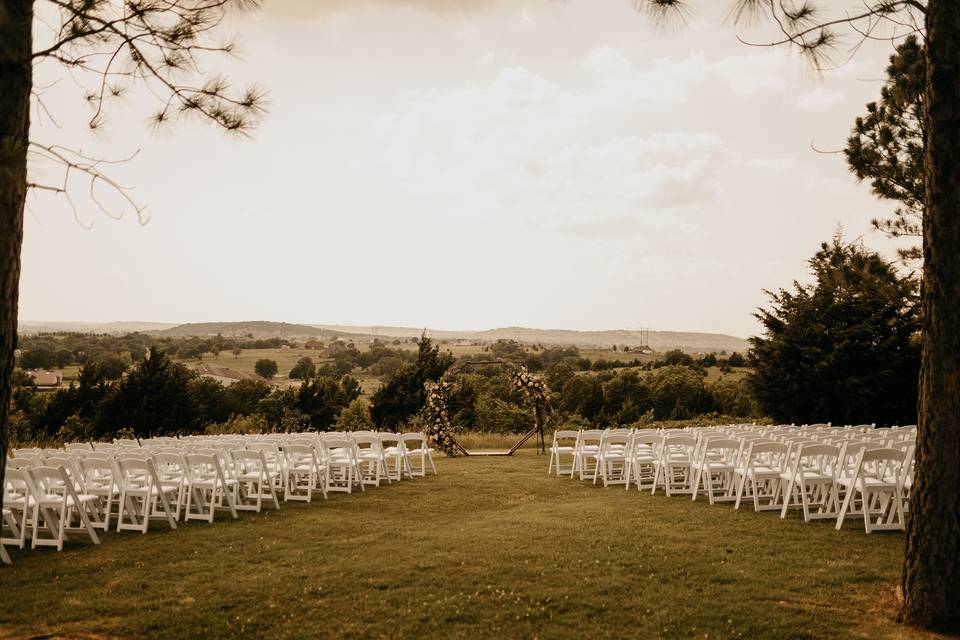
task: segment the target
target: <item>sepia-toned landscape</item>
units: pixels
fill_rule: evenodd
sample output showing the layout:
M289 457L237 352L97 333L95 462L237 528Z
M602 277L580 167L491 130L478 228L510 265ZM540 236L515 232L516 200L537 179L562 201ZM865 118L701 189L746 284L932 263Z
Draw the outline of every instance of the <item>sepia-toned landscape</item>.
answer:
M960 633L960 3L944 0L155 0L3 0L0 17L0 638L948 638Z

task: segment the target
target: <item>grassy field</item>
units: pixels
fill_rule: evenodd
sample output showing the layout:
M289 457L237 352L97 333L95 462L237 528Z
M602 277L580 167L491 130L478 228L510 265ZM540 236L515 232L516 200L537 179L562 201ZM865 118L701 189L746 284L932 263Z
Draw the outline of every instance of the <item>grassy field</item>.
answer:
M63 551L15 552L13 566L0 569L0 637L123 638L489 637L810 638L930 638L891 621L892 588L898 576L903 540L900 533L865 535L855 522L839 533L828 523L806 525L796 516L784 522L771 513L736 512L730 507L600 487L545 475L546 459L526 450L514 458L439 459L439 475L310 504L287 504L278 512L242 515L238 522L220 518L212 525L192 523L172 532L159 525L148 534L107 534L101 547L74 541Z

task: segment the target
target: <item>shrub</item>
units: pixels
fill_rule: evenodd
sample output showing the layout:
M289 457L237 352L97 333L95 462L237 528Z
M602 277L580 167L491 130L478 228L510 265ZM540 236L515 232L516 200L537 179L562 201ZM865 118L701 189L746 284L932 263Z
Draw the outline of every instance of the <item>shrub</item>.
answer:
M370 412L369 404L365 399L357 397L349 405L342 410L337 420L336 427L338 431L372 430L374 427Z
M93 433L92 425L76 415L70 415L57 432L57 439L62 442L86 442L91 440Z
M269 359L259 359L255 364L254 368L257 375L267 379L271 379L276 375L278 368L276 361Z
M254 414L247 416L234 416L225 422L221 423L215 423L208 425L205 430L205 434L210 435L235 434L258 434L266 432L269 429L265 418L261 415Z

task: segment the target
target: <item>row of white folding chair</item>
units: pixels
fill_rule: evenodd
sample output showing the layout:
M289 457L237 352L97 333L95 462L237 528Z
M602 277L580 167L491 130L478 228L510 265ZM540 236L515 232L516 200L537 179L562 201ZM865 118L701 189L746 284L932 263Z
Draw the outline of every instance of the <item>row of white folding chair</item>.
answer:
M260 510L266 498L278 509L277 491L279 470L286 469L285 499L308 499L318 484L325 494L330 475L318 460L315 447L287 444L283 456L269 463L264 452L272 448L256 442L250 449L227 452L223 442L215 449L190 448L167 450L129 447L103 455L84 447L26 453L11 461L4 488L7 503L15 509L4 509L3 518L14 539L3 538L3 542L24 545L29 526L33 524L32 547L55 543L60 550L75 515L96 542L95 528L109 529L111 515L117 517L117 530L137 530L146 534L151 518L164 517L173 529L180 518L212 521L216 510L226 508L236 518L238 509ZM380 439L362 435L348 439L325 438L327 454L335 459L347 458L348 491L353 484L353 472L359 468L355 453L359 443L369 444L366 460L377 468L375 481L387 470ZM393 443L392 456L404 456L393 465L398 475L415 473L407 457L420 457L419 475L425 475L428 462L436 473L424 434L405 434L383 438L382 442ZM64 463L51 474L41 465L45 458ZM55 505L67 510L68 517L58 517L49 510ZM49 540L40 535L43 526L53 533Z
M69 531L81 531L87 534L95 544L99 544L99 538L94 527L99 524L99 513L95 506L97 497L76 490L64 467L39 466L25 467L6 468L3 484L4 495L3 530L9 530L9 535L0 535L0 545L12 544L24 549L28 532L31 538L31 548L42 546L54 546L61 551Z
M551 448L548 474L555 469L557 474L568 473L572 477L578 474L581 480L589 476L595 481L602 477L605 485L614 484L626 484L628 463L623 452L629 450L634 437L639 434L654 433L664 433L657 430L613 429L589 429L580 431L565 430L555 431ZM562 458L565 454L571 456L571 464L568 469L562 463ZM685 430L676 430L677 433L685 433Z
M720 430L701 430L699 438L691 439L689 435L632 434L628 437L614 430L567 431L555 432L548 472L555 466L559 475L561 454L573 456L571 475L579 471L582 479L591 459L596 461L593 471L594 479L599 475L606 484L635 482L638 488L650 488L653 493L661 485L668 494L692 494L693 500L702 488L711 504L720 501L735 501L738 509L745 496L753 501L755 510L777 510L785 517L788 508L802 508L807 521L820 517L837 518L839 529L846 514L864 514L867 533L881 527L902 528L912 460L910 441L900 442L896 454L880 459L871 453L861 462L864 452L879 448L874 440L856 441L844 440L841 447L821 446L815 439L796 437L773 440L752 429L749 436L730 438ZM625 480L608 478L612 466L621 464L631 469L625 473ZM858 501L853 494L848 501L849 486L862 497ZM564 444L564 440L574 440L573 444ZM868 497L864 508L864 490Z
M784 518L790 508L801 508L806 521L823 518L836 519L836 527L841 529L845 515L860 513L864 518L866 532L888 528L904 529L904 486L912 460L912 448L908 446L895 449L881 447L870 440L846 441L840 446L810 442L777 443L771 442L752 442L732 474L737 484L736 503L738 508L745 494L753 499L755 511L778 510Z
M282 448L283 444L289 442L296 444L311 444L317 447L318 454L323 455L325 448L321 445L324 438L340 439L344 438L362 448L378 447L382 450L380 479L398 480L401 476L424 476L428 465L435 474L436 470L432 457L433 450L429 447L424 433L409 433L401 434L365 431L344 432L276 434L261 436L245 436L243 442L273 442ZM226 436L196 438L192 440L215 444ZM363 474L367 477L367 484L375 484L371 465L371 472ZM357 457L373 460L376 456L366 453ZM389 473L384 473L382 467L389 465L391 469ZM368 438L375 438L377 442L370 442Z
M384 434L373 432L357 432L345 434L310 434L317 441L300 443L314 446L318 457L326 457L328 451L335 448L337 457L343 457L344 447L322 447L323 438L332 439L347 437L351 463L353 467L351 486L378 485L381 480L397 480L405 475L409 477L426 475L427 465L436 473L436 469L424 433ZM217 452L225 474L229 476L233 466L229 451L239 447L262 451L269 462L271 479L283 478L284 482L277 482L276 489L283 492L286 499L308 498L313 487L299 495L285 491L291 483L287 457L280 449L280 444L285 438L277 437L239 438L233 437L191 439L192 448L182 440L145 441L148 447L138 447L135 441L124 442L125 447L109 449L112 456L132 454L142 456L152 451L162 451L161 446L175 442L185 451L194 450L200 444ZM301 452L300 468L295 475L307 482L298 482L305 489L310 486L310 479L315 484L308 455ZM72 446L66 451L48 451L47 456L65 456L91 452L84 446ZM318 459L317 470L323 471L324 462ZM80 477L79 469L73 465L73 474ZM70 458L64 457L62 462L70 465ZM31 463L36 465L38 460L34 458Z
M820 444L815 440L796 438L781 442L741 439L716 439L703 437L695 468L693 499L702 486L711 503L722 500L735 500L738 509L744 497L752 498L755 511L778 510L784 518L789 508L801 507L806 521L818 518L835 518L840 529L845 515L862 513L867 533L880 528L903 528L903 513L905 509L905 490L912 466L912 444L903 441L898 448L885 448L868 439L863 441L845 440L840 447ZM679 454L679 465L685 468L686 458Z

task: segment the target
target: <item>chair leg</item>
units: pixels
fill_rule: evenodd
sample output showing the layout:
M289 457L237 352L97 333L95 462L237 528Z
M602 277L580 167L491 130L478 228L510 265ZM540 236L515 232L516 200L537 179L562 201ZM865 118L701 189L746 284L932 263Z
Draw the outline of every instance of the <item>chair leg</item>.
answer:
M100 541L93 524L86 513L88 506L92 507L91 503L78 504L78 515L86 531L93 543L99 545Z
M740 480L738 484L736 501L735 502L735 510L739 510L741 503L747 477L745 473L740 476Z
M866 485L868 483L864 482L864 486L862 488L862 495L863 515L865 526L865 532L869 535L872 531L872 524L870 514L870 506L869 502L870 492Z
M853 483L847 490L837 518L836 529L841 530L845 516L849 508L853 495L856 490L855 485Z

